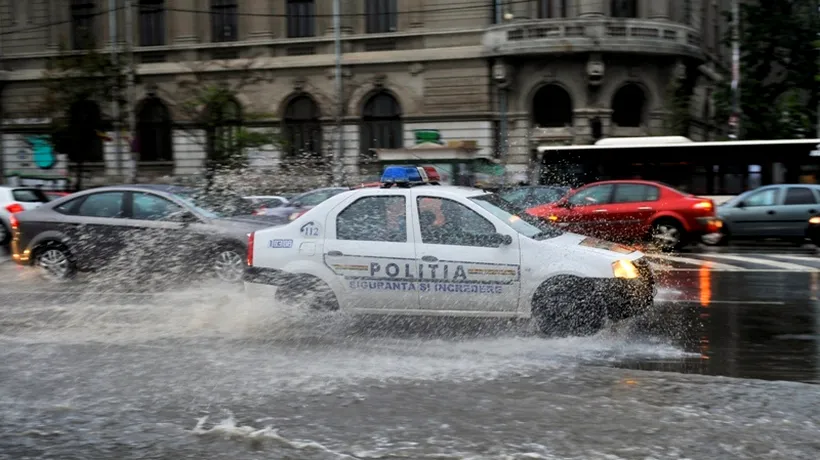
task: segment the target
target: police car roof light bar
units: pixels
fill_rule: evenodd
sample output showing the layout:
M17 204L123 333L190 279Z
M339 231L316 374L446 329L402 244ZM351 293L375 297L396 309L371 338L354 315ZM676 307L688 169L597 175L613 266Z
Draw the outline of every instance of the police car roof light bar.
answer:
M417 167L409 166L389 166L385 168L380 181L383 185L383 187L387 187L394 185L407 187L411 185L427 183Z

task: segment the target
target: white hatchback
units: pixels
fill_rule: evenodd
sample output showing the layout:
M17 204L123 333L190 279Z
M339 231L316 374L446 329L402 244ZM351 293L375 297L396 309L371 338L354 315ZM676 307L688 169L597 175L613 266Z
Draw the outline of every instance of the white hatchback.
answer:
M0 186L0 247L4 246L9 243L11 236L11 215L20 212L36 208L50 200L41 189L28 187Z
M373 314L533 318L543 332L591 333L600 329L607 320L619 320L645 311L652 306L655 290L653 273L643 253L624 246L562 231L521 211L495 194L472 188L425 185L401 188L368 188L349 191L332 197L286 225L257 231L250 235L246 289L251 295L264 292L264 285L277 287L275 295L279 301L290 302L300 299L314 308Z

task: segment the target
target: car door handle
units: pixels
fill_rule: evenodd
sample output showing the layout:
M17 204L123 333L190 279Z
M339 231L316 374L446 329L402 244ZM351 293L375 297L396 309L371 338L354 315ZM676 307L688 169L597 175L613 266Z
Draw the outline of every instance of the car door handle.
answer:
M651 210L654 208L643 206L645 207L639 207L638 210Z
M427 255L422 257L422 260L426 262L434 262L438 261L438 258L434 256Z
M336 257L345 255L341 252L336 250L332 250L327 253L328 256Z
M767 213L767 214L772 215L776 214L777 213L773 210L769 210Z
M608 211L605 209L597 209L599 210L595 210L592 212L597 213L604 213Z

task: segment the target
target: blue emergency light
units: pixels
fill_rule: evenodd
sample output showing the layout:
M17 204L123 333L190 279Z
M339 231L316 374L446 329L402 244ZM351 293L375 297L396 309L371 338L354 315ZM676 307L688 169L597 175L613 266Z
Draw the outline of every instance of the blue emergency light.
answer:
M440 178L435 168L431 167L405 166L397 165L392 165L385 168L380 181L383 187L389 187L393 185L408 187L414 185L423 185L428 184L433 185L437 185Z

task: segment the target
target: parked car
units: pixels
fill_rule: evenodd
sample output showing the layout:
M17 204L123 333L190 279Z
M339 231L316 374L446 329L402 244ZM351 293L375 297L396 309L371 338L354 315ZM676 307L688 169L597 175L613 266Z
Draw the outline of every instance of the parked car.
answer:
M558 200L564 196L570 191L570 187L560 186L542 186L523 186L510 188L499 191L498 195L503 199L521 208L526 209L541 205L552 203Z
M805 241L810 218L820 214L820 185L808 184L777 184L763 186L743 193L721 204L717 209L717 216L722 222L722 235L719 244L728 244L730 240L751 240L774 239L786 240L801 244Z
M285 205L270 209L265 210L259 215L278 217L290 220L301 214L331 197L350 189L346 187L329 187L327 188L321 188L309 191L298 195L294 197Z
M242 197L246 200L257 206L261 209L270 209L278 207L286 204L290 201L286 198L281 196L271 195L270 196L266 195L267 196L248 196Z
M11 220L13 235L11 247L13 260L22 265L35 265L48 279L67 280L79 271L106 270L115 262L122 262L126 267L151 272L179 269L183 272L215 275L219 279L229 282L241 282L245 266L248 233L271 225L269 221L252 216L240 216L222 212L200 199L188 189L161 185L132 185L101 187L81 192L44 204L37 208L14 215Z
M657 182L633 180L619 180L592 183L574 190L556 202L528 209L528 213L548 220L570 231L615 241L635 241L649 238L660 250L677 250L705 234L717 232L721 223L715 218L715 205L711 199L695 196L675 189L670 186Z
M41 189L30 187L18 187L0 186L0 248L8 245L11 239L11 223L10 219L12 215L26 210L33 209L49 201L49 199Z

